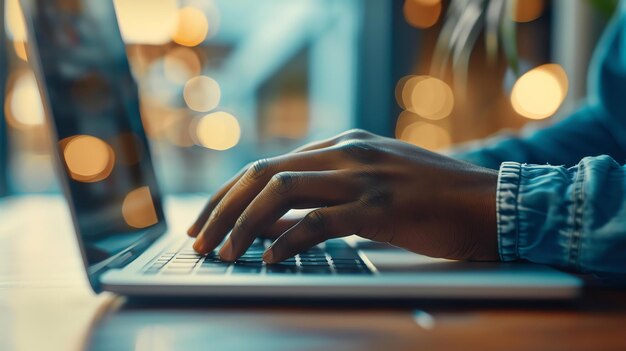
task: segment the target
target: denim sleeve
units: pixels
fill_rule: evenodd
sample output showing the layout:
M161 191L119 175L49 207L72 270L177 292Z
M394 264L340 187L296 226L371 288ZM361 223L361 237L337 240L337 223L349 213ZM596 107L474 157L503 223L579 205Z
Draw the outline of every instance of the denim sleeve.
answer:
M593 273L601 277L623 280L626 276L626 166L621 166L609 156L585 157L574 167L523 164L515 162L506 162L501 165L497 193L497 217L499 253L503 261L523 260L556 266L584 273Z

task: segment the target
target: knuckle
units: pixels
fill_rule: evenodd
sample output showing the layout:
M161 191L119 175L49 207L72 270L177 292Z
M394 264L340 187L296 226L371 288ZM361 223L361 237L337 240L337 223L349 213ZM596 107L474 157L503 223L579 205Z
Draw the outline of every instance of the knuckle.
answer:
M364 139L368 138L373 134L365 130L356 128L348 131L344 134L344 137L352 139Z
M235 227L236 227L240 230L241 230L245 231L248 227L249 221L249 215L245 212L243 212L239 217L236 222Z
M246 173L247 173L247 177L251 179L257 179L263 177L268 171L270 167L270 163L269 159L261 159L252 163L252 164L248 169Z
M274 175L270 181L270 189L274 192L278 194L285 194L294 189L297 184L298 180L298 176L291 172L282 172Z
M363 207L386 207L392 204L393 197L391 193L385 189L379 188L373 188L365 193L365 194L360 197L359 201Z
M350 176L355 179L356 179L366 186L374 186L378 184L381 180L381 176L376 170L369 167L364 168L359 170L355 172Z
M327 219L325 215L319 210L315 210L306 215L303 221L305 225L310 231L324 235L328 232L327 227Z
M211 212L209 219L209 222L215 222L221 220L221 219L223 212L223 203L221 202L219 202Z
M338 145L339 149L350 157L354 159L359 162L366 163L372 163L376 161L379 157L379 151L377 147L373 144L367 141L361 140L350 140L343 142Z

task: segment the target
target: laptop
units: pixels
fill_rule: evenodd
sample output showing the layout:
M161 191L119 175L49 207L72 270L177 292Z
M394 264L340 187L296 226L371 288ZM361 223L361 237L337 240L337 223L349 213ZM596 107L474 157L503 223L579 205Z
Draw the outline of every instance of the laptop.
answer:
M260 257L269 243L259 240L235 263L221 262L215 253L200 256L191 247L192 239L187 237L184 228L168 228L148 143L142 124L137 86L133 79L111 0L21 0L29 33L29 57L37 78L57 155L57 168L71 212L78 242L89 282L96 292L109 291L126 295L149 296L187 296L253 298L343 298L393 299L400 298L457 299L571 299L580 294L582 283L578 277L544 266L527 263L483 263L459 262L428 258L386 245L364 242L351 238L330 240L279 264L267 266Z

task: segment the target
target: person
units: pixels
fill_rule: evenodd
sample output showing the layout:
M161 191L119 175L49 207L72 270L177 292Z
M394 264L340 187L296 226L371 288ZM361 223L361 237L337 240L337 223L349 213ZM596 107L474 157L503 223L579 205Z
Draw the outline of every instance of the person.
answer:
M266 263L276 263L327 239L353 234L430 256L462 260L493 261L525 260L604 277L626 278L626 93L626 1L621 1L617 11L597 47L592 60L588 80L588 94L581 107L559 123L519 135L491 139L472 149L445 155L434 153L400 141L357 130L305 146L291 153L258 161L246 168L215 193L187 233L196 238L194 248L202 254L214 250L233 229L218 253L223 260L232 261L241 256L260 233L275 240L263 255ZM300 218L282 217L289 209L315 209Z

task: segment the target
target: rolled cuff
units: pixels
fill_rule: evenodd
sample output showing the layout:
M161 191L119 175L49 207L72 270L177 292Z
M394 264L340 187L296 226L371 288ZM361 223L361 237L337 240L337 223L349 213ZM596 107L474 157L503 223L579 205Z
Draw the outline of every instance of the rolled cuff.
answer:
M498 243L499 254L502 261L513 261L519 259L519 255L517 247L518 239L517 208L517 201L519 188L521 168L521 164L514 162L506 162L501 164L499 172L499 177L497 187L496 205L497 217Z
M569 267L576 261L575 242L578 231L574 229L576 219L580 219L579 213L581 204L579 203L582 179L578 179L578 167L568 168L559 166L522 164L514 162L501 163L497 191L497 222L499 255L502 261L512 261L523 259L535 262L565 267Z

